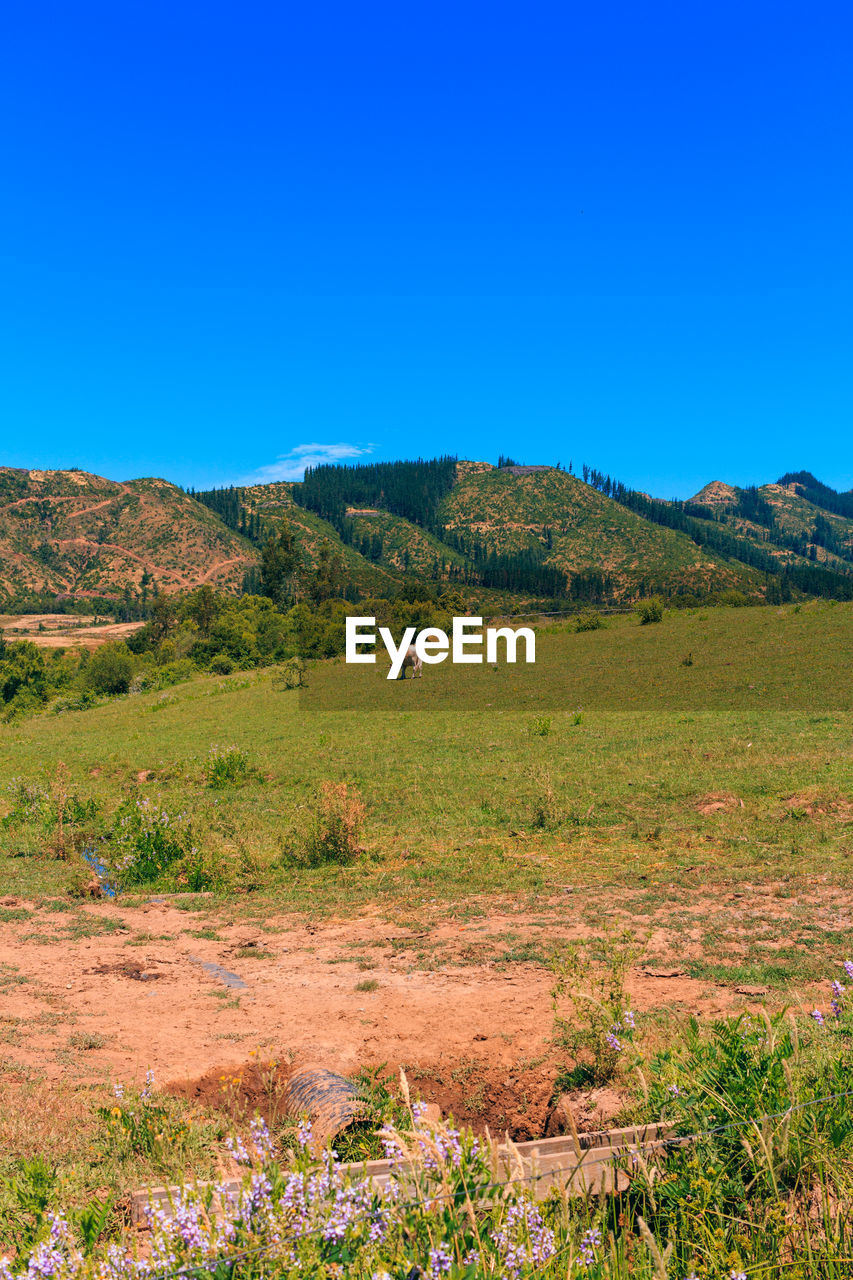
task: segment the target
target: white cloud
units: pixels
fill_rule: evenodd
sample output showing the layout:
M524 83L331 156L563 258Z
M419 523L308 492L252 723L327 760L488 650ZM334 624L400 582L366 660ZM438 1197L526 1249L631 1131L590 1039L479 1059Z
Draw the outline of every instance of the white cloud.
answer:
M306 468L325 463L336 463L358 458L370 453L375 446L371 444L359 445L347 443L324 444L320 443L300 444L284 454L279 455L274 463L264 466L239 480L238 484L247 485L269 483L277 481L299 481L303 479Z

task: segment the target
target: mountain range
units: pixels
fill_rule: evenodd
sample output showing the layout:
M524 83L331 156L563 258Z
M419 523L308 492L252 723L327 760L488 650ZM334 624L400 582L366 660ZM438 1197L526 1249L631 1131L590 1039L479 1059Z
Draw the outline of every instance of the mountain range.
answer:
M787 594L853 597L853 493L837 493L807 472L788 473L777 482L746 489L714 480L687 502L668 502L630 489L585 467L581 476L553 467L443 459L429 462L317 468L301 483L285 482L193 493L158 478L115 482L78 470L38 471L0 468L0 596L7 609L30 598L112 599L190 590L204 583L229 592L258 588L261 547L285 525L294 537L301 565L298 581L334 567L335 593L358 597L396 594L412 580L451 584L467 595L506 593L516 602L561 598L618 603L655 593L701 597L736 592L755 600Z

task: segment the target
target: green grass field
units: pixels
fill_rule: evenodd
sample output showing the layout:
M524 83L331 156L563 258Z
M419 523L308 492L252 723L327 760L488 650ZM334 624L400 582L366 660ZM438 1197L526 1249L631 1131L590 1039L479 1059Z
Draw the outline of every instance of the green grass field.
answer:
M351 1002L334 1020L334 1037L354 1045L375 1019L379 1060L388 1055L395 1008L416 1010L434 985L453 1012L447 970L476 974L478 996L502 1002L514 992L541 990L534 1031L512 1069L523 1083L550 1054L555 1076L572 1062L553 1035L549 969L570 962L574 937L602 947L627 928L645 949L633 975L650 1055L677 1041L693 1008L738 1010L759 991L773 1008L826 1006L825 988L853 947L850 901L853 816L852 604L668 612L660 624L640 626L635 614L611 618L604 629L578 633L566 622L540 628L534 672L434 666L419 680L388 682L381 663L354 692L353 672L337 660L309 665L307 690L286 690L275 669L196 679L168 690L118 698L85 711L35 714L0 727L0 919L27 954L6 947L0 994L30 1001L0 1019L0 1236L20 1245L16 1200L35 1154L60 1170L53 1197L77 1211L93 1196L112 1208L104 1236L122 1236L127 1192L137 1185L213 1173L226 1131L249 1121L158 1093L144 1108L133 1089L120 1107L108 1086L113 1073L130 1073L122 1044L135 1010L146 1010L150 987L125 980L128 1015L103 1010L93 964L110 946L113 967L152 955L169 963L189 945L240 969L271 1000L294 963L326 1011ZM259 1042L285 1053L294 1022L271 1023L260 1040L252 1001L212 984L194 995L192 965L177 965L162 998L186 1010L168 1026L163 1081L195 1035L200 1063L228 1063ZM449 1080L471 1071L472 1099L509 1071L503 1038L475 1062L469 1035L441 1058ZM91 908L92 873L85 851L92 850L124 885L115 906ZM646 1115L625 1071L613 1081L631 1114ZM82 977L52 989L52 965L67 963ZM122 1107L150 1118L151 1133L131 1134ZM314 958L317 921L337 940ZM154 829L133 822L144 800L158 816ZM821 1076L796 1087L806 1096L829 1091ZM170 893L164 921L146 898ZM164 847L178 853L156 870ZM121 871L129 847L138 860Z
M224 897L238 892L254 913L290 907L320 912L371 902L397 914L435 901L463 908L491 895L536 898L564 885L678 885L766 877L848 875L853 797L851 689L853 606L812 605L803 607L707 610L668 614L660 625L641 627L633 615L611 619L606 629L576 635L562 625L541 631L535 672L433 666L420 681L388 682L383 665L368 673L369 694L351 711L321 709L351 694L351 671L341 661L314 665L306 692L280 690L271 671L195 680L168 692L126 697L87 711L36 716L2 727L0 762L8 814L0 831L4 890L29 898L50 897L79 887L91 875L79 851L108 832L116 810L127 797L147 796L192 822L193 838ZM366 806L360 836L366 854L350 863L308 866L295 854L322 782L346 783ZM243 776L212 788L205 769L212 748L233 747L244 753ZM64 825L60 858L51 810L58 786L98 809ZM47 793L37 815L14 811L17 778ZM513 697L517 678L528 699Z

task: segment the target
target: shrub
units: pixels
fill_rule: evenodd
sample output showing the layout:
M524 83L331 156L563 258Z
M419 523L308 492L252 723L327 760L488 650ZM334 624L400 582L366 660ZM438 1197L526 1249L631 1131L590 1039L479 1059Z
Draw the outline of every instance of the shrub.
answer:
M124 642L112 642L103 645L96 649L86 668L85 678L88 685L96 694L107 695L124 694L128 692L133 675L133 657Z
M244 782L258 772L251 763L248 754L235 746L224 748L213 746L204 767L204 771L208 786L213 789L219 789Z
M22 707L31 703L37 707L47 696L47 672L43 653L32 642L23 641L4 645L0 659L0 701L8 704L16 701Z
M209 663L209 669L213 674L224 675L229 675L234 671L235 665L232 659L228 654L220 652L213 657Z
M640 605L638 612L640 625L647 625L661 622L663 618L663 604L661 600L657 598L653 598Z
M551 717L547 716L541 716L534 719L529 726L529 732L531 736L537 736L546 737L550 733L551 727Z
M307 826L302 838L295 860L307 866L318 866L331 863L345 865L352 863L361 854L360 831L366 811L366 807L357 789L344 782L336 783L324 781L316 793L312 804Z
M183 658L158 668L156 672L156 679L157 687L162 689L174 686L191 678L198 670L194 663L189 659Z
M273 676L273 688L285 690L304 687L305 683L305 662L300 657L293 657L282 663Z
M597 611L591 610L584 610L575 617L574 624L574 629L576 633L588 632L604 628L605 624L603 619Z
M184 814L172 816L163 807L146 798L125 801L116 813L113 829L113 838L109 857L110 867L121 887L154 881L175 864L198 853L192 842L191 829Z

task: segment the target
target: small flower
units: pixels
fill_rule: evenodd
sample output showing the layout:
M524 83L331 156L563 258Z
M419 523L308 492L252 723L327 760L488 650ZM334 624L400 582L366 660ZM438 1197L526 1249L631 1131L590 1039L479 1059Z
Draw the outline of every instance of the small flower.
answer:
M735 1270L733 1269L730 1274L731 1280L747 1280L746 1272L742 1270Z
M853 979L853 961L849 960L844 960L843 966L848 977Z
M635 1013L631 1010L627 1010L622 1015L624 1024L626 1028L633 1031L635 1028Z
M431 1249L429 1255L428 1274L434 1277L436 1277L447 1272L451 1269L453 1260L451 1255L443 1246L439 1246Z
M825 1028L825 1021L824 1016L819 1009L815 1008L811 1013L810 1016L821 1029Z
M668 1091L672 1097L678 1097L682 1096L680 1088L677 1084L672 1084L668 1087Z
M843 998L845 990L844 986L836 979L832 984L832 988L833 994L836 1000L841 1001Z
M622 1046L619 1040L612 1030L605 1038L605 1041L608 1047L615 1052L621 1052Z

